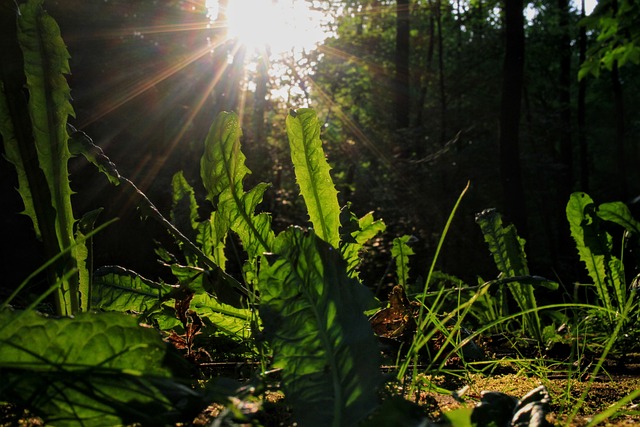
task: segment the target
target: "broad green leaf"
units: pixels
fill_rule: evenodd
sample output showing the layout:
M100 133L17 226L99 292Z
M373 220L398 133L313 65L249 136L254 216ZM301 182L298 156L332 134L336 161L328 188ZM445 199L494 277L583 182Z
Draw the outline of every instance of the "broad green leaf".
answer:
M609 203L603 203L597 208L597 216L604 220L613 222L621 226L629 232L640 236L640 223L634 219L628 207L623 202L611 202Z
M396 265L396 273L398 280L398 284L402 285L406 290L409 278L409 257L415 254L413 250L409 245L410 241L414 236L406 235L395 239L394 238L391 253Z
M274 358L273 366L283 369L282 378L285 395L292 405L295 417L300 426L356 426L377 404L376 388L383 382L379 367L379 350L369 322L363 312L372 297L366 288L346 275L346 266L339 253L331 246L313 234L297 228L290 228L278 236L273 256L261 266L260 287L261 296L260 315L263 322L265 335L273 350Z
M325 157L320 136L321 127L314 109L300 109L293 113L289 114L286 119L286 125L289 144L297 182L306 205L311 222L318 236L329 243L335 248L339 248L340 238L339 232L340 222L340 209L337 196L337 192L330 174L330 167Z
M152 281L130 270L116 266L108 266L97 269L93 277L93 295L92 308L109 311L145 313L155 307L163 297L167 296L174 288L168 285Z
M221 303L215 298L206 293L195 294L191 302L190 308L196 312L200 317L206 319L227 335L233 335L242 339L249 339L251 335L250 323L251 319L251 311L248 309L234 307L230 305Z
M443 413L443 415L450 424L455 427L473 427L476 425L471 422L472 411L473 413L473 408L467 408L459 408L454 410L448 411Z
M384 232L386 226L382 220L374 220L372 211L359 219L351 212L347 206L342 211L341 216L342 230L341 245L340 249L343 257L347 264L347 271L350 277L357 277L358 273L357 270L360 260L360 254L366 243L378 234Z
M81 314L74 318L51 319L32 312L14 312L6 310L0 313L0 323L6 326L0 332L0 370L3 380L0 386L0 400L26 406L34 413L44 418L47 425L64 426L89 426L122 425L139 422L145 425L163 425L167 422L178 422L181 410L188 419L204 404L195 392L172 379L173 374L184 372L180 356L165 343L154 329L140 327L134 317L118 313Z
M271 217L265 213L254 213L264 194L268 185L261 183L245 194L243 187L243 180L250 171L245 165L245 157L241 150L240 143L241 132L236 114L221 112L212 125L205 141L205 148L201 163L201 175L203 183L208 193L208 199L217 204L219 214L228 222L229 228L238 234L246 251L251 259L258 257L263 253L270 251L273 243L274 235L271 229Z
M171 268L173 274L179 281L182 286L188 288L190 292L197 294L201 294L206 292L214 295L220 303L230 305L239 308L246 308L246 303L244 296L246 293L241 284L231 276L220 269L210 270L206 270L196 267L173 264Z

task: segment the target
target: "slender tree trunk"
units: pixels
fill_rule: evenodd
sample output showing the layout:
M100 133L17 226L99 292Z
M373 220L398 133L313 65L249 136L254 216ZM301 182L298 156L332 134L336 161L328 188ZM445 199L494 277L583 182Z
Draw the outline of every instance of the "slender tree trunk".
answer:
M409 92L410 86L409 65L410 43L410 0L397 0L396 9L396 34L395 67L395 102L396 124L397 129L405 128L409 127L410 121L410 101Z
M580 164L580 191L589 192L589 170L588 149L586 135L586 87L587 83L586 76L580 80L578 90L577 112L578 140ZM586 59L586 49L587 43L586 30L586 26L580 26L579 35L579 63L582 64ZM585 11L585 0L581 0L581 16L582 20L586 16Z
M561 195L564 194L568 196L571 190L573 178L573 170L572 165L573 157L572 153L571 110L571 50L569 28L569 0L558 0L558 9L560 16L560 35L559 39L560 49L559 101L559 114L560 120L558 138L559 136L560 159L564 169L562 183Z
M418 104L416 118L416 126L423 126L423 114L428 91L432 75L433 65L433 58L435 46L435 26L433 6L433 0L429 0L428 5L429 26L428 43L427 52L421 85L420 98Z
M616 149L618 180L618 187L620 191L619 197L624 201L628 196L627 171L626 164L625 141L625 131L624 108L623 93L622 84L619 75L618 63L615 59L611 72L612 88L614 99L615 125L616 131Z
M436 21L438 37L438 57L439 77L440 99L441 126L440 131L440 141L443 145L446 141L447 129L446 116L447 118L447 103L445 87L444 69L443 46L442 23L442 0L436 0Z
M574 244L566 224L565 206L573 189L573 151L571 105L571 40L569 30L569 0L557 0L557 7L559 15L559 64L558 97L559 112L558 133L559 158L561 166L558 182L556 201L549 206L554 210L549 217L553 219L553 226L547 230L551 236L548 250L557 272L561 270L563 264L562 259L573 253Z
M501 106L499 144L500 150L501 179L503 188L504 206L506 217L515 224L520 234L527 236L527 227L526 210L519 153L519 130L524 67L524 54L525 44L524 33L523 0L505 0L505 36L506 40L505 49Z

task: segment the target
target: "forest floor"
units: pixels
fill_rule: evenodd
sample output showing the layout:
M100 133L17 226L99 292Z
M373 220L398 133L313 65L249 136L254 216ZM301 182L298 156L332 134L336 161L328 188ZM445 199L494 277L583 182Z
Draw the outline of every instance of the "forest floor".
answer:
M464 379L448 376L429 377L431 384L451 390L469 386L462 398L456 399L451 395L422 389L410 396L404 397L419 404L430 419L436 423L442 421L444 413L463 407L473 408L479 402L483 391L496 391L520 398L541 385L545 386L551 399L550 411L547 415L547 419L553 426L564 426L581 427L587 426L594 416L604 411L636 390L640 389L640 364L624 366L627 373L604 373L594 378L584 377L580 379L568 377L561 373L543 376L532 376L530 372L521 372L490 375L478 374L466 375ZM260 408L255 409L263 412L258 418L263 426L294 426L289 408L285 404L284 395L279 392L268 392L264 397ZM632 426L640 426L640 406L636 400L622 407L619 412L627 412L607 420L598 425L613 427ZM212 405L195 420L192 426L209 426L223 408L221 405ZM571 422L567 424L568 416L577 405L579 410ZM392 392L396 394L402 394L401 388L396 386ZM582 398L584 403L579 404Z
M388 389L392 395L403 395L407 399L419 404L423 414L436 423L442 420L445 413L463 407L472 408L479 403L483 392L488 391L504 393L519 399L537 387L545 386L550 398L550 410L546 419L554 426L586 427L593 418L635 391L640 390L640 353L625 354L625 364L613 359L605 361L597 376L591 376L596 361L580 368L583 376L569 375L563 370L552 370L533 358L528 360L509 358L510 362L494 361L491 374L470 373L462 366L458 366L438 376L421 376L421 387L408 396L399 383L388 383ZM263 395L252 401L237 402L242 408L242 413L254 413L253 423L246 424L240 423L232 425L243 426L261 425L265 427L278 426L294 426L290 409L275 383ZM640 399L635 399L617 409L618 415L597 425L616 427L640 426ZM14 408L0 405L0 427L40 427L45 425L40 419L25 414L16 425ZM193 422L178 425L182 427L204 427L212 426L216 417L226 408L222 405L214 404L204 410ZM211 378L234 376L230 370L224 369L219 372L213 370L206 372ZM436 389L445 390L464 390L457 399L453 393L439 393ZM569 423L568 418L577 406L578 411ZM390 374L395 370L388 366L385 371Z
M601 375L589 384L589 379L547 378L532 377L522 373L491 375L472 374L464 380L453 380L456 383L470 386L463 398L456 400L453 396L431 391L420 390L411 398L424 408L425 413L434 421L438 421L442 414L461 407L472 407L477 404L483 391L499 391L515 397L521 397L540 385L545 385L551 398L551 410L546 419L554 425L582 427L587 426L593 416L605 410L635 390L640 389L640 374L621 374ZM294 426L289 409L285 404L283 394L278 392L267 392L260 404L255 404L255 410L262 412L258 417L262 426ZM632 402L622 409L631 412L606 421L600 425L614 427L640 426L640 412L638 403ZM209 407L204 411L191 423L182 427L195 426L209 426L224 407L216 404ZM26 416L17 424L9 424L0 421L0 427L12 427L16 425L23 427L39 427L45 425L38 418ZM587 387L589 389L577 415L570 424L566 423L568 415L579 400ZM450 378L436 377L433 383L448 387L455 385ZM0 420L7 419L11 408L0 406ZM254 424L237 424L249 426Z

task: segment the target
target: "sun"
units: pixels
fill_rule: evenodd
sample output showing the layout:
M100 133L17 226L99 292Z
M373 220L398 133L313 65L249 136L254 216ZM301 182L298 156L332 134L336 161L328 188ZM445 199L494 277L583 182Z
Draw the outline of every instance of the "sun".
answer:
M227 36L249 49L262 51L267 49L271 54L297 53L315 48L327 36L322 27L323 16L320 12L311 10L307 1L303 0L228 0L226 15ZM218 0L207 0L207 6L212 20L220 13L219 9Z

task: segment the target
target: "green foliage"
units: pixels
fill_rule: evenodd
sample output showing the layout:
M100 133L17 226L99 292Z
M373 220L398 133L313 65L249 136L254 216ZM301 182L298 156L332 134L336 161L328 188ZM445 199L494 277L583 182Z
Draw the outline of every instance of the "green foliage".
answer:
M0 390L0 400L27 407L43 418L48 425L65 426L95 426L128 424L135 421L147 424L163 425L168 421L179 421L178 415L201 409L203 403L197 393L172 379L173 374L181 372L183 363L153 329L140 327L134 317L118 313L82 314L74 318L50 319L32 312L16 312L5 310L0 313L0 340L3 350L0 355L0 370L3 380Z
M350 277L358 278L358 273L357 269L360 263L360 253L364 248L365 244L379 234L385 231L386 227L385 223L381 220L375 220L372 211L359 218L349 210L349 205L342 209L341 229L342 235L341 239L342 243L340 248L343 258L347 264L347 271Z
M640 235L640 222L634 219L627 205L621 202L611 202L598 205L597 216L603 220L612 222L624 228L628 232L636 235Z
M19 191L25 206L25 212L31 219L37 234L43 241L48 257L54 257L58 252L71 251L49 273L50 281L54 283L65 277L56 295L56 309L59 314L74 314L87 309L89 300L89 274L86 266L87 250L82 239L74 235L74 220L71 203L71 191L68 175L68 163L70 156L66 125L68 116L74 114L70 102L70 89L63 74L69 74L68 53L61 38L58 24L42 9L42 0L32 0L20 5L20 12L17 16L17 40L22 56L11 58L10 63L23 61L23 69L28 93L28 118L18 116L23 101L23 94L14 92L16 84L23 77L10 70L4 71L0 99L0 131L3 137L7 157L18 170ZM74 268L77 273L72 275L65 274Z
M172 290L171 286L155 282L145 278L132 271L116 266L100 267L94 274L94 283L92 308L101 310L125 312L130 311L140 313L146 312L154 307L158 300L165 298Z
M410 256L415 254L413 250L409 245L413 236L406 235L393 240L393 245L391 250L391 254L396 264L396 273L398 280L398 284L402 285L405 289L408 285L409 275L409 262Z
M182 230L188 230L187 237L196 242L204 254L224 271L226 263L226 257L224 250L228 229L226 223L218 212L213 211L208 221L199 221L198 208L194 190L184 177L183 172L179 172L172 178L172 195L173 201L172 205L171 218L178 228ZM189 253L191 249L182 242L181 247L189 264L197 264L197 257Z
M287 117L286 122L289 144L297 182L300 188L301 194L305 201L310 219L319 237L326 241L337 249L340 243L339 229L340 225L340 209L337 197L337 192L330 175L330 167L325 157L320 138L320 126L315 111L310 109L300 109L295 112L291 112Z
M632 0L602 0L591 15L583 20L582 24L599 33L596 40L589 50L585 62L581 64L578 76L580 80L590 74L598 77L602 69L612 70L614 62L621 68L627 63L640 64L640 6Z
M503 228L501 215L493 209L488 209L477 215L476 220L481 229L494 261L500 273L500 278L527 277L529 273L524 247L525 241L519 237L513 224ZM514 299L523 313L523 331L530 331L533 336L539 343L543 342L542 329L532 285L518 281L507 283L507 285Z
M271 250L274 236L271 226L271 217L265 213L254 214L269 184L262 183L245 193L243 186L243 180L250 171L245 165L245 157L240 148L240 141L241 131L236 114L223 112L216 119L212 125L205 142L205 150L201 160L201 175L203 183L208 192L207 198L217 205L219 214L226 220L229 228L238 234L249 257L250 261L255 259L263 253Z
M612 254L613 246L613 238L603 228L603 219L610 220L617 223L630 230L637 229L637 223L631 216L627 207L620 203L613 203L603 204L602 209L596 206L590 196L584 193L573 193L567 205L566 212L572 236L575 241L580 259L585 265L590 277L594 284L599 302L607 311L610 325L612 324L614 313L621 311L627 302L627 290L623 265L620 259Z
M264 326L264 332L273 349L274 357L273 367L282 368L283 385L286 397L292 403L297 420L302 426L354 425L375 408L377 401L375 390L382 383L377 346L370 326L363 312L371 296L365 288L346 274L346 266L338 252L314 235L295 228L290 228L276 239L275 254L262 269L260 279L261 302L260 313Z

